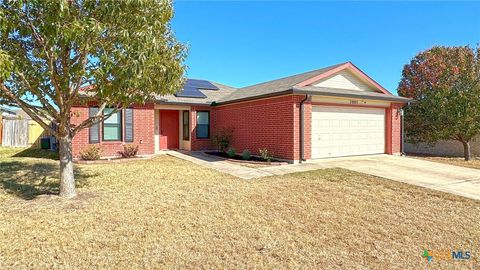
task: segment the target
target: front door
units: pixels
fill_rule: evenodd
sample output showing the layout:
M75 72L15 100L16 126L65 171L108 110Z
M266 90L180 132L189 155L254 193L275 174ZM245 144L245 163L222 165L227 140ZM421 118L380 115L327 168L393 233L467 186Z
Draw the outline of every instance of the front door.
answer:
M160 149L179 149L179 112L176 110L160 110L160 118L159 116L160 123L159 128L160 126Z

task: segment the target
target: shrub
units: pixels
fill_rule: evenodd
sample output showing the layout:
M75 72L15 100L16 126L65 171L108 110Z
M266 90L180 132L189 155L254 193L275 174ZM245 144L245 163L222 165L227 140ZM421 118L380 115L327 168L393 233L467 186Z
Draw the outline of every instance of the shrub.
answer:
M268 149L266 148L262 148L258 150L261 158L269 162L272 160L273 153L268 151Z
M228 149L227 154L230 158L236 157L235 156L236 152L234 148L232 148L232 147Z
M249 150L247 149L246 149L242 152L242 156L244 160L249 160L251 158L251 154Z
M101 148L95 145L92 145L80 151L80 155L83 160L99 160L101 156Z
M138 145L130 144L126 144L123 146L124 150L118 153L124 158L129 158L134 157L136 156L139 149L139 147Z
M213 145L217 148L216 149L222 152L225 152L228 148L232 142L233 132L233 128L222 128L213 136L212 141Z

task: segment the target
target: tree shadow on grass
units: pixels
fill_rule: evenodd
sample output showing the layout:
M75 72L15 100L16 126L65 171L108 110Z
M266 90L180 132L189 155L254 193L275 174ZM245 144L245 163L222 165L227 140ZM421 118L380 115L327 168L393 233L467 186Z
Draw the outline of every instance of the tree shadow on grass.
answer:
M37 162L33 163L27 162L12 161L10 162L0 162L0 188L3 188L7 193L15 195L26 200L30 200L40 195L50 194L55 195L59 195L59 167L56 163ZM88 178L95 176L95 175L83 173L80 168L75 168L74 171L77 188L85 185Z
M24 150L23 150L13 155L12 157L20 157L39 158L56 160L60 159L57 151L52 151L43 149L29 148Z

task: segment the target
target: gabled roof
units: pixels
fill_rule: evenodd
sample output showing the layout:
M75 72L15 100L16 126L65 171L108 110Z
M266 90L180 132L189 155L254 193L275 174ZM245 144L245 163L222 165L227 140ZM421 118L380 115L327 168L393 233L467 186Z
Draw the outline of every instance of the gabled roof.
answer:
M399 102L408 102L412 100L394 95L380 85L350 62L343 63L319 69L286 77L265 82L241 88L236 88L222 84L210 81L208 82L219 88L219 90L197 89L206 96L201 98L185 97L174 95L159 95L155 96L155 100L159 103L166 104L193 105L217 105L261 98L295 93L300 94L304 94L345 97L384 100ZM314 86L316 83L329 79L343 70L347 70L371 88L372 92L335 88ZM92 86L88 86L81 90L89 90Z
M349 70L358 77L359 77L367 83L371 85L376 91L388 95L393 95L389 91L384 88L352 63L350 61L345 63L341 64L334 68L327 71L323 73L308 79L296 85L301 87L310 85L314 83L327 78L344 70Z
M347 63L343 63L323 68L307 72L286 77L270 81L257 84L239 89L231 94L218 101L218 103L229 102L237 100L241 100L252 97L261 96L277 93L281 94L282 92L293 89L292 87L309 79L318 76L345 64Z
M15 111L16 114L19 118L24 119L32 119L23 109L19 109Z
M15 111L5 107L0 106L0 112L5 112L11 114L15 114Z

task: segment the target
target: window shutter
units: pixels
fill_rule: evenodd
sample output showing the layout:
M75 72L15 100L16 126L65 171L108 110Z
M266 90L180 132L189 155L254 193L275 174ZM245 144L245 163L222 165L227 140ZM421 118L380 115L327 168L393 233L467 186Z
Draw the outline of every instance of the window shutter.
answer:
M125 138L125 142L133 142L134 140L133 121L133 110L132 108L128 108L126 109L125 110L125 123L124 128Z
M100 126L98 122L97 124L92 125L89 129L89 142L90 144L95 143L99 143L99 130ZM96 107L90 107L89 110L89 117L91 117L95 116L98 112L99 109Z

